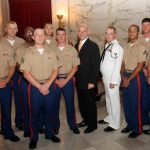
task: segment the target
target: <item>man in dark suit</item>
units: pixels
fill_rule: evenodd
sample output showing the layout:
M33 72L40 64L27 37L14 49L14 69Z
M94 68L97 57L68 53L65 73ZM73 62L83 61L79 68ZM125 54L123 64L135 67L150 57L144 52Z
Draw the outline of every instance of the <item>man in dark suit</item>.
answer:
M88 133L93 132L96 128L97 130L97 110L96 105L94 101L94 96L96 95L95 90L96 85L99 74L100 57L98 45L94 42L92 41L88 38L89 32L87 25L83 24L81 24L78 28L78 33L79 41L75 46L75 47L78 51L81 64L78 66L78 70L76 74L76 82L79 105L79 109L83 120L82 122L78 124L78 127L88 126L87 127L84 132L84 133Z

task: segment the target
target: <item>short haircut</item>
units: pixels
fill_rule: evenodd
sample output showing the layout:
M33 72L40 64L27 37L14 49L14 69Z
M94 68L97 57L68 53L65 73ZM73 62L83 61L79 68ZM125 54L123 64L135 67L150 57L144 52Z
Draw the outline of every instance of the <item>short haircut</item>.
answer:
M150 18L145 18L142 20L142 24L146 22L150 22Z
M47 22L44 24L44 28L46 25L51 25L52 27L52 23L51 22Z
M6 28L9 24L16 24L17 26L17 23L16 22L11 20L12 21L8 21L6 24Z
M140 29L138 25L134 24L132 24L132 26L131 24L128 30L130 29L130 27L135 27L139 33L140 31Z
M111 29L115 31L113 32L116 33L116 28L113 26L108 26L107 29Z
M30 31L34 32L34 28L30 27L25 27L24 30L25 33L27 30L32 30Z
M56 30L56 34L58 31L62 31L66 32L66 29L62 28L57 28Z
M41 28L38 28L34 29L34 30L33 34L34 36L37 31L41 31L45 34L43 29Z

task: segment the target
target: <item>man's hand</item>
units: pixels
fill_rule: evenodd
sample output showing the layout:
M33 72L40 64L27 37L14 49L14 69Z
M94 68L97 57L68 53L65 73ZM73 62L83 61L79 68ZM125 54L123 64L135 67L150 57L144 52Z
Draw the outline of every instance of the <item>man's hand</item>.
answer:
M4 80L0 80L0 88L2 88L6 87L6 86L8 82L8 80L6 79Z
M128 87L130 83L130 80L126 77L124 77L123 82L123 87Z
M46 82L45 84L41 85L39 88L40 93L44 94L42 95L47 95L49 92L49 86Z
M60 80L56 80L55 82L58 87L62 88L67 84L67 80L65 79L58 79Z
M88 83L88 89L91 89L95 87L95 85L90 83Z
M145 68L143 68L143 71L146 78L147 76L147 69Z
M114 88L116 84L114 84L110 83L109 88L112 89Z

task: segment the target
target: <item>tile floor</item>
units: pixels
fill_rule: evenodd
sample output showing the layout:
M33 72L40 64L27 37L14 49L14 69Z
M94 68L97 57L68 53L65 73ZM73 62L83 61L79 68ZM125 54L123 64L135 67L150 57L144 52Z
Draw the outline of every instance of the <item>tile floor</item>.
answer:
M92 133L88 134L84 134L83 132L85 128L80 128L80 134L78 135L73 134L69 129L66 122L65 107L64 102L62 97L61 107L60 111L61 111L60 115L61 123L60 133L58 135L61 139L61 143L57 144L53 143L49 141L44 138L44 135L40 135L39 140L37 146L37 150L150 150L150 136L145 135L143 134L137 138L135 139L129 139L126 134L121 134L120 132L122 128L124 128L126 124L125 124L123 112L123 110L121 114L121 129L120 129L111 133L106 133L102 130L104 129L106 125L98 125L98 129L96 130ZM2 136L0 134L0 150L28 150L29 139L23 137L23 132L19 131L14 127L14 130L17 135L21 138L21 142L13 143L7 140L4 140ZM105 99L103 95L100 102L99 100L97 103L98 113L98 119L102 119L106 114ZM75 98L76 113L76 117L78 122L81 121L80 113L79 112L78 107L77 98ZM13 107L12 114L12 121L14 117L14 109ZM144 127L147 128L149 127Z

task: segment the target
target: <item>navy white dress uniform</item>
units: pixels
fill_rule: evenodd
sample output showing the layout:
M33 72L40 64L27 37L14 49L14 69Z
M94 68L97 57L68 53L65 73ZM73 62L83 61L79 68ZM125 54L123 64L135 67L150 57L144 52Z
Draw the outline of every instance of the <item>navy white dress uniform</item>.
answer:
M119 88L121 80L121 77L120 72L123 56L123 49L119 44L117 40L116 39L111 42L112 43L107 43L105 46L105 54L102 54L102 57L100 65L100 70L102 74L105 90L106 102L106 106L108 115L104 118L104 121L109 123L109 126L113 128L114 129L119 129L120 127L120 101ZM112 84L116 84L114 88L110 88L110 83Z

